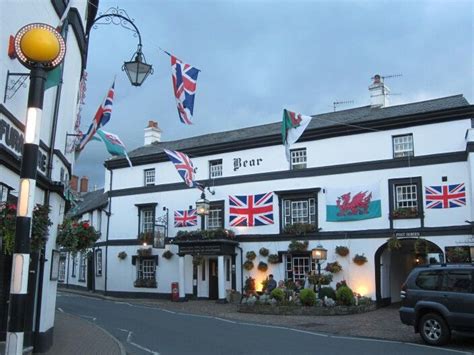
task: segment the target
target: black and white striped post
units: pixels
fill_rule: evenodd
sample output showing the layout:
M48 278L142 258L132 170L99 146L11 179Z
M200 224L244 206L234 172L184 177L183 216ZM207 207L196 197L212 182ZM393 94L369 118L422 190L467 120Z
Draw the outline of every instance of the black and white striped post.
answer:
M23 353L24 334L25 328L28 277L30 257L30 241L36 184L38 152L44 93L47 72L60 64L64 57L65 51L65 43L59 33L51 26L38 23L25 26L15 36L15 51L20 62L31 70L27 112L24 142L21 165L16 223L15 242L13 257L6 343L6 355L18 355Z

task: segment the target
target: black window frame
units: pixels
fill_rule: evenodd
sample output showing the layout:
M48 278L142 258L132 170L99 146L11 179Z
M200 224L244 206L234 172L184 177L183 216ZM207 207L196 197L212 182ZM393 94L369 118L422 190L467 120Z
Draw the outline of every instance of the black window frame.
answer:
M220 209L220 211L221 225L218 227L214 227L210 228L209 225L209 214L207 219L206 217L207 223L206 229L217 229L224 228L225 226L225 201L223 200L220 200L216 201L210 201L209 212L212 210Z
M417 177L388 179L389 193L389 220L408 219L414 219L423 218L424 215L423 202L422 178L419 176ZM416 185L417 191L417 213L412 215L397 216L394 212L398 209L395 208L396 199L395 201L396 186L401 186L404 185Z
M156 222L156 209L157 203L145 203L143 204L135 204L138 210L138 220L137 239L140 239L140 236L142 232L142 212L145 210L152 210L153 212L153 224L152 235L154 236L155 232Z
M223 159L215 159L213 160L209 160L209 179L214 179L219 178L223 176ZM217 165L220 164L222 168L221 171L221 175L213 177L211 173L211 168L213 165Z
M318 194L321 189L319 188L314 188L312 189L295 190L283 191L275 191L275 193L278 197L279 201L279 214L280 230L280 234L283 233L286 225L284 220L285 216L284 201L289 200L289 201L308 200L308 210L309 208L309 200L314 198L315 205L314 208L315 208L314 225L315 231L319 231L319 227L318 200Z
M98 248L95 252L95 264L96 276L101 277L103 274L103 256L102 249ZM100 264L99 261L99 254L100 256Z
M413 133L408 133L404 134L394 135L392 137L392 157L395 159L401 159L415 156L414 151L414 142ZM411 155L395 156L395 139L398 138L402 137L406 137L411 135L412 145Z
M231 262L230 258L226 258L226 281L229 282L231 281L230 275L231 273Z
M156 169L154 168L150 168L148 169L144 169L143 172L143 178L144 186L155 186L156 184ZM151 172L149 171L153 171L153 183L147 183L146 179L147 175L147 172Z
M308 155L306 146L301 148L290 149L290 170L302 170L307 168L308 160ZM298 151L304 151L305 153L305 160L304 167L299 167L295 168L295 164L293 164L293 160L292 153L296 152ZM302 165L301 162L300 164L296 164L298 165Z

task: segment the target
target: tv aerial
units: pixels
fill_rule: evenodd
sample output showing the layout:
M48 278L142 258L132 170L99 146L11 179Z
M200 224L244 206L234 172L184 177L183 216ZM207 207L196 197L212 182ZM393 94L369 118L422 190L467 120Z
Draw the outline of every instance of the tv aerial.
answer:
M348 100L344 101L334 101L333 103L333 107L335 113L337 108L337 107L341 105L349 104L353 104L354 102L354 100Z

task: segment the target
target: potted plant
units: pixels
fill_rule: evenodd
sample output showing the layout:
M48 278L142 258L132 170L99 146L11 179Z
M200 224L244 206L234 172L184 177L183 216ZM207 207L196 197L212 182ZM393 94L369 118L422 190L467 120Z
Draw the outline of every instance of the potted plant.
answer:
M387 240L387 246L389 250L397 250L401 248L401 246L402 246L400 241L397 237L393 236Z
M120 251L122 252L119 252L117 256L118 256L119 259L123 260L127 257L127 253L124 251Z
M397 219L411 218L415 218L419 216L419 213L418 208L414 207L411 207L407 208L400 208L394 209L391 213L392 218Z
M358 265L360 266L365 264L368 261L366 256L363 254L356 254L353 259L353 262Z
M244 269L248 271L251 271L249 270L253 269L254 265L253 261L249 260L246 260L243 265Z
M256 253L253 251L248 251L246 254L246 258L251 261L255 259L256 257Z
M271 264L278 264L280 262L278 254L271 254L269 255L268 256L268 262Z
M288 251L292 252L305 251L306 251L308 247L308 241L301 242L296 240L294 240L289 244Z
M294 224L290 224L285 226L284 229L284 233L288 234L297 235L304 235L315 231L315 226L314 224L300 223L296 223Z
M326 271L333 273L337 273L341 271L342 270L342 266L337 262L339 261L334 261L336 262L328 263L327 264L325 268L325 272Z
M169 250L165 250L162 255L163 257L164 258L169 260L170 259L173 257L174 253Z
M266 257L269 255L269 249L268 249L264 247L262 247L261 249L260 247L259 253L261 256Z
M260 261L257 267L259 271L260 271L264 272L267 271L268 267L267 263L266 263L262 261Z
M92 247L99 237L100 235L89 223L88 221L77 222L67 218L59 227L56 243L60 246L73 253L82 252Z
M336 254L337 254L343 257L347 256L349 253L349 248L345 246L336 246L335 250Z

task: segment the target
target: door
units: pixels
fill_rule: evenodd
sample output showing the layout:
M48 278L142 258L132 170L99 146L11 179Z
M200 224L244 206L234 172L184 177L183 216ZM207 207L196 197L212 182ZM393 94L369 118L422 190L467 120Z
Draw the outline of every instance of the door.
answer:
M87 256L87 288L90 292L95 290L95 276L94 257L94 253L90 252Z
M217 259L209 259L209 299L213 300L217 300L218 298L218 268Z

